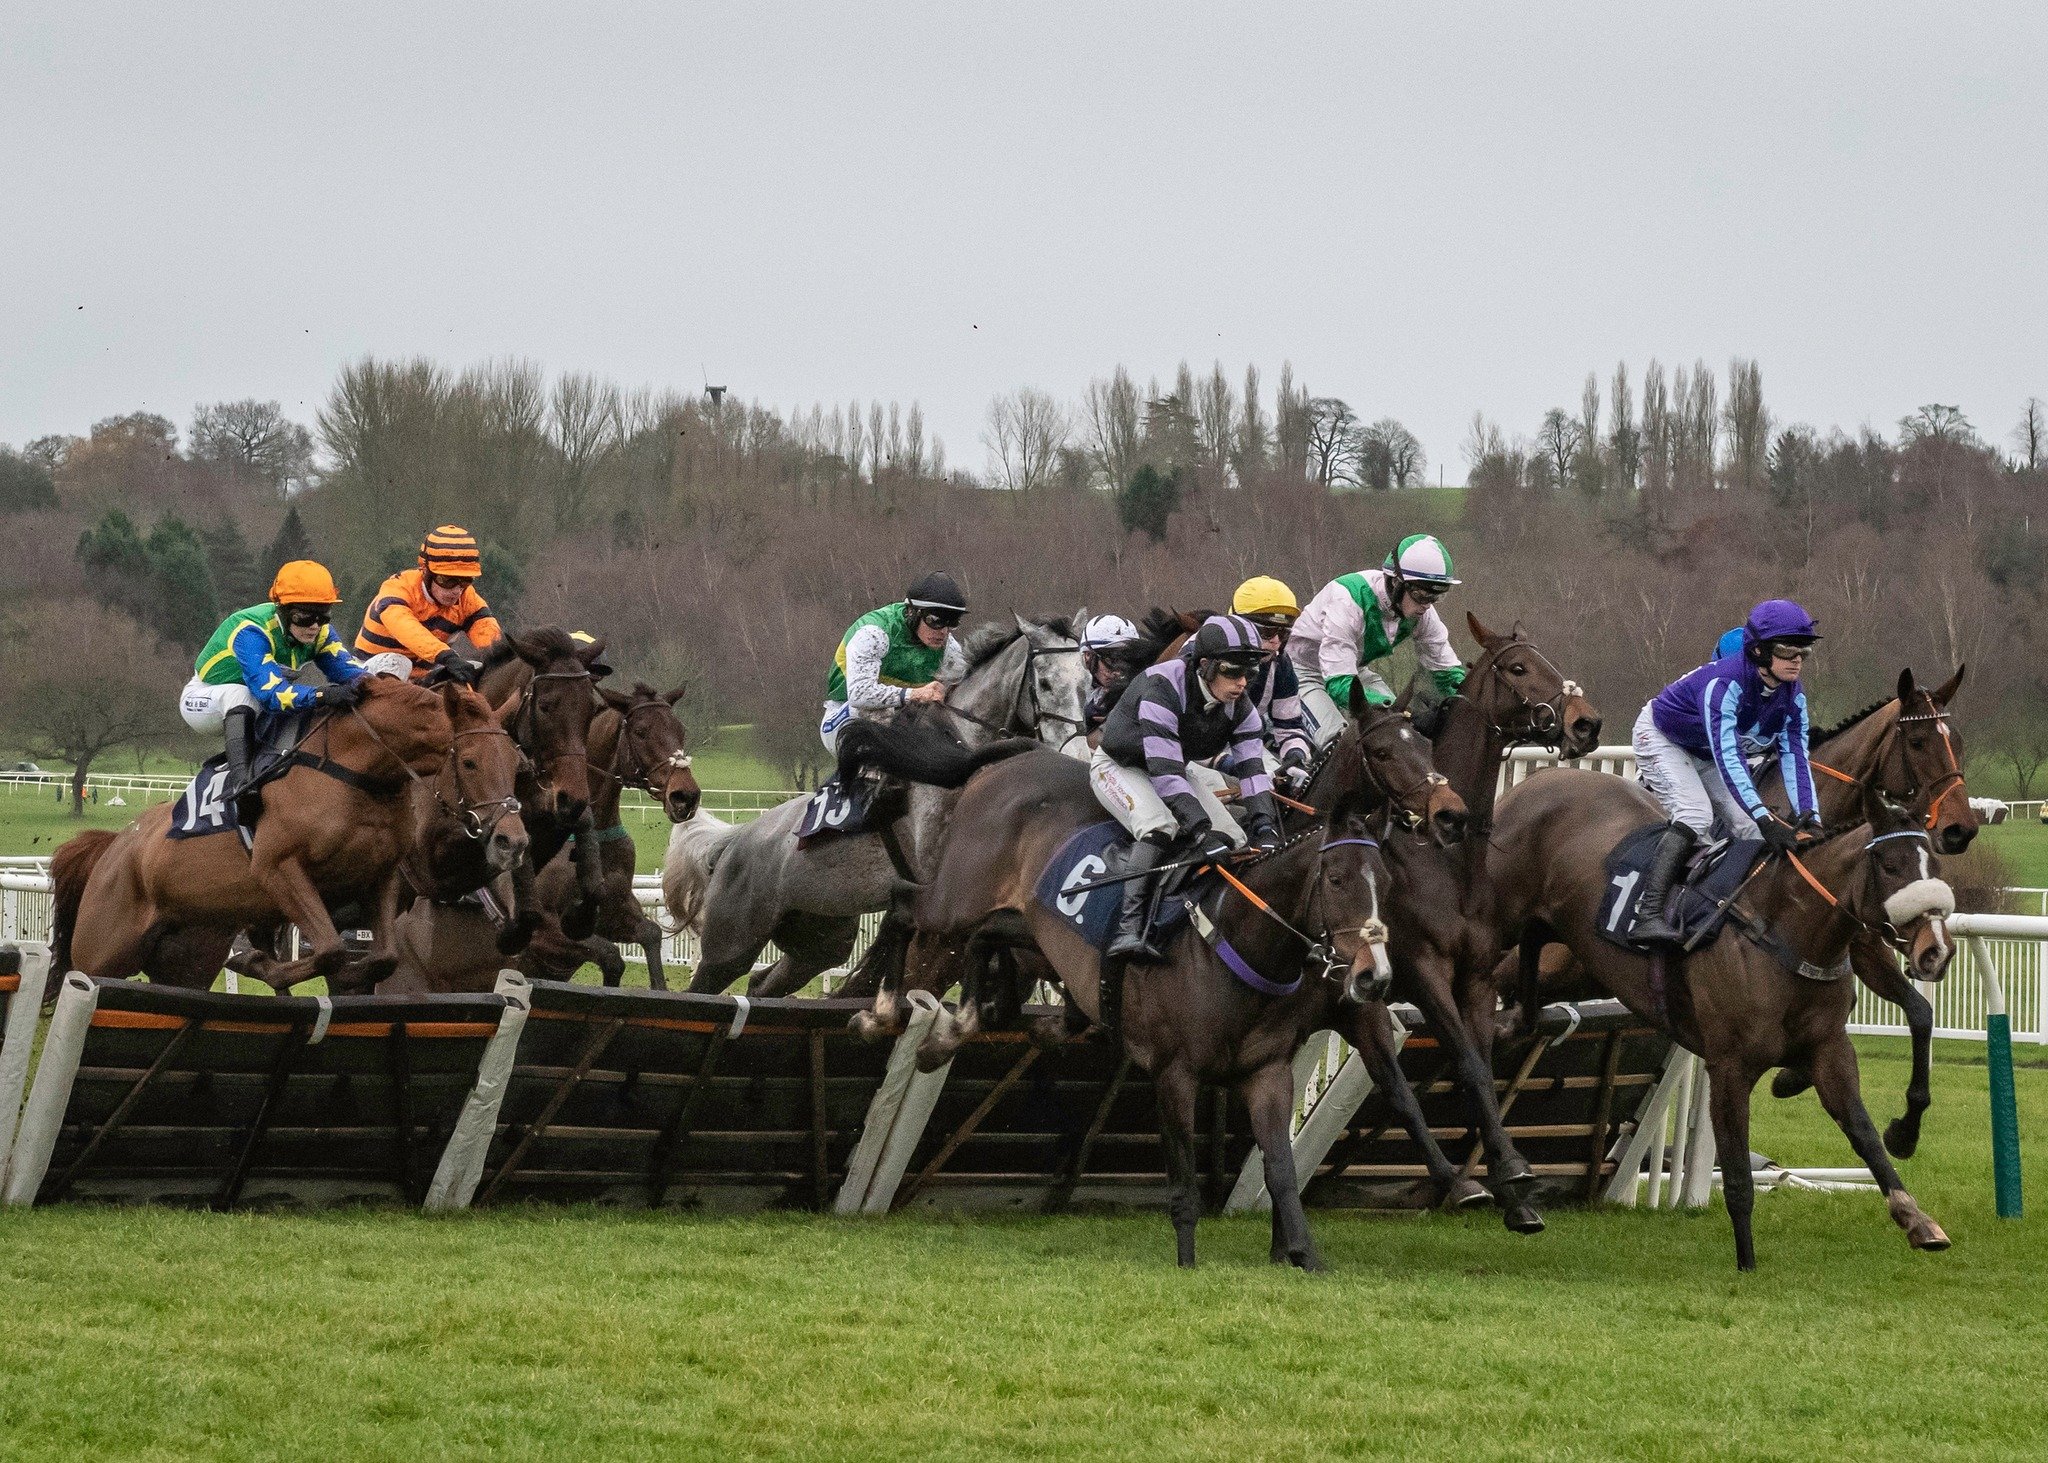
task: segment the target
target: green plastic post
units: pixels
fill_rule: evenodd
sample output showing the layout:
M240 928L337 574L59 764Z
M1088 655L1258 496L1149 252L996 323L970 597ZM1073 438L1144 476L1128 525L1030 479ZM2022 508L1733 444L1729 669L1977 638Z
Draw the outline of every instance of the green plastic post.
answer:
M2023 1215L2023 1191L2010 1026L2001 982L1980 936L1969 940L1984 984L1987 1016L1986 1029L1996 1212L2000 1218L2018 1219Z

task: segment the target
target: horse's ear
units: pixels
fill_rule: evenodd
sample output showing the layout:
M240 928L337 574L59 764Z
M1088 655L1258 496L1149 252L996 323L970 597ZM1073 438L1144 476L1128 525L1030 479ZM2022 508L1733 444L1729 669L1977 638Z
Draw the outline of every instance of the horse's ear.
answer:
M1202 623L1202 616L1197 612L1174 611L1175 618L1181 629L1188 632L1193 632L1199 629Z
M1033 626L1022 616L1013 610L1013 618L1020 633L1029 635Z
M1366 715L1371 705L1366 697L1361 682L1354 677L1350 690L1348 701L1348 712L1354 721L1362 720Z
M509 632L505 638L512 651L519 659L537 668L547 660L547 654L543 646L529 636Z
M1498 638L1479 621L1474 613L1468 610L1466 618L1469 630L1482 646L1490 646Z
M1915 680L1911 667L1907 666L1901 672L1897 683L1896 692L1901 711L1906 712L1911 710L1916 688Z
M505 700L492 711L493 719L502 727L509 728L516 717L522 698L522 693L518 691L510 692Z
M460 684L451 680L442 683L439 689L440 698L446 713L452 723L458 722L463 708L463 689Z
M612 709L623 713L631 703L630 696L613 688L601 686L594 687L600 699Z
M678 683L673 689L661 695L661 699L672 709L684 695L687 688L687 683Z
M1930 693L1937 706L1946 708L1958 690L1964 678L1967 667L1967 663L1959 666L1948 680Z

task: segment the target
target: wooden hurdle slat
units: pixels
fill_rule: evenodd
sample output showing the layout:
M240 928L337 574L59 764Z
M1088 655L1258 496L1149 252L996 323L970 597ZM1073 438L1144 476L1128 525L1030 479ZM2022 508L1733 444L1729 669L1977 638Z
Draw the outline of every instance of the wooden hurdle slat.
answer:
M976 1132L998 1103L1034 1063L1042 1050L1034 1045L1027 1045L1023 1053L970 1114L943 1143L938 1151L906 1188L898 1192L891 1209L904 1207L930 1182L959 1148Z
M1088 1160L1133 1067L1132 1060L1127 1053L1122 1058L1093 1113L1075 1153L1046 1195L1041 1207L1042 1212L1049 1215L1063 1212L1071 1201L1074 1192L1085 1171Z
M106 1140L120 1127L142 1096L154 1083L183 1045L202 1026L197 1020L188 1020L165 1045L152 1063L131 1086L110 1115L97 1128L85 1146L53 1184L46 1198L53 1200L62 1198L100 1150Z
M539 1115L527 1127L512 1151L486 1184L477 1202L488 1204L507 1177L516 1171L537 1140L547 1131L550 1121L574 1091L611 1041L626 1026L626 1020L620 1016L604 1023L587 1039L577 1064L557 1086Z
M280 1049L267 1080L256 1112L239 1145L236 1157L209 1207L217 1212L228 1211L239 1197L258 1146L299 1053L304 1050L309 1028L294 1025ZM186 1027L172 1043L172 1048L188 1032L201 1025L195 1021Z
M646 1176L648 1205L652 1208L660 1207L670 1186L673 1164L690 1135L696 1117L730 1040L729 1029L719 1029L712 1032L689 1089L674 1115L655 1137Z

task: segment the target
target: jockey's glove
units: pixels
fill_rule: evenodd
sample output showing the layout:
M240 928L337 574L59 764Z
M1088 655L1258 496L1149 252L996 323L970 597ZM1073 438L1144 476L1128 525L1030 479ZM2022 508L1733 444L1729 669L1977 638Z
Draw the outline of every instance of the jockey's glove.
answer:
M1756 820L1759 834L1773 852L1784 853L1794 851L1799 841L1795 828L1773 814L1767 812Z
M366 687L366 677L346 684L332 683L317 687L312 698L312 705L317 709L353 706L360 700Z
M451 649L445 649L434 659L434 665L445 672L448 678L466 686L474 686L479 679L480 667Z
M1800 815L1795 826L1797 832L1803 841L1809 841L1821 837L1824 831L1822 821L1817 811L1809 811Z
M1235 850L1235 844L1223 830L1210 825L1199 830L1195 836L1195 848L1197 857L1211 862L1223 860Z
M1268 853L1277 849L1281 842L1280 831L1271 820L1260 820L1251 830L1249 836L1249 849L1257 853Z

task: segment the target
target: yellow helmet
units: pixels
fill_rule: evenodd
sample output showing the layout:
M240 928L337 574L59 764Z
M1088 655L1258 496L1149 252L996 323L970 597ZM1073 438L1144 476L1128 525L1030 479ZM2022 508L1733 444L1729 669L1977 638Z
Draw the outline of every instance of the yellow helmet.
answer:
M286 562L278 571L269 592L270 601L278 605L299 604L330 606L340 603L340 598L328 569L309 559Z
M1262 619L1291 624L1299 615L1300 609L1292 590L1283 582L1268 576L1256 576L1242 583L1234 593L1231 608L1234 613L1258 620Z

